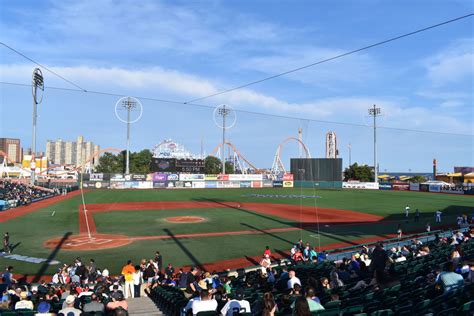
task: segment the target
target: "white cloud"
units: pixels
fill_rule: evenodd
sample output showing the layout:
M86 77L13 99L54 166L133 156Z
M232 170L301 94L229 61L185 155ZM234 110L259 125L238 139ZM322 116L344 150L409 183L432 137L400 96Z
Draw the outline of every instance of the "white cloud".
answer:
M453 83L457 83L467 78L471 77L471 85L474 74L474 40L470 39L465 39L457 41L447 49L424 61L427 72L428 79L436 86L441 86Z
M428 107L414 106L407 106L408 101L389 96L385 97L352 96L334 97L299 103L290 102L248 89L240 89L203 102L212 105L226 103L231 105L238 109L330 121L349 122L370 125L370 121L367 117L367 110L373 103L382 108L383 115L380 120L382 125L403 128L409 128L429 130L436 130L439 125L450 132L467 133L472 133L472 123L469 118L453 116L448 113L438 113L433 111ZM220 89L215 84L205 78L171 70L156 67L148 69L133 70L120 68L97 68L80 66L78 67L53 67L52 69L87 89L95 90L118 91L159 98L163 95L171 95L178 100L184 100L214 93ZM32 67L24 65L1 65L2 72L1 76L3 81L28 82L30 78ZM59 84L56 78L52 77L46 73L46 85L52 85ZM452 102L444 106L455 106Z

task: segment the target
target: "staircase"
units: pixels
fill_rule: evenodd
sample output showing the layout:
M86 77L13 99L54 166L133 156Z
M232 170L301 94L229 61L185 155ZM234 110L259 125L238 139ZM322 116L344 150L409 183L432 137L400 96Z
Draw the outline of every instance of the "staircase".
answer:
M159 316L164 315L158 308L150 298L142 296L143 297L135 298L130 298L127 300L128 304L128 311L130 316L141 315Z

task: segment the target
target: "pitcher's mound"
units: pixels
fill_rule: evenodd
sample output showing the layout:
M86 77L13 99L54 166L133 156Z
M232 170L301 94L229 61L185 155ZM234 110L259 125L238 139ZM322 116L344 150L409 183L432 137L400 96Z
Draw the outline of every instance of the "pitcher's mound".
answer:
M187 223L200 222L205 220L204 218L196 216L179 216L177 217L172 217L166 218L164 219L168 222L179 223Z
M90 237L86 234L82 234L80 235L70 235L65 241L63 237L56 237L51 239L44 242L44 247L53 249L59 246L61 250L74 250L78 251L85 250L97 250L113 248L125 246L133 241L129 237L124 235L106 234L94 234Z

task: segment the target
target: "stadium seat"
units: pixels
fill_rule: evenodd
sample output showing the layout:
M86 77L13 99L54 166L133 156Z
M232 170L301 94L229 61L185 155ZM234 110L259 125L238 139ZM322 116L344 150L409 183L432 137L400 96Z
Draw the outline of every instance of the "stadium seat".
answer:
M219 314L215 311L204 311L203 312L199 312L198 311L197 316L215 316Z
M372 312L370 315L373 316L389 316L394 315L394 312L390 309L383 309L385 310L380 310Z
M344 316L349 315L351 315L355 313L362 313L364 309L364 306L362 305L354 305L356 306L351 306L347 307L343 310L343 314Z

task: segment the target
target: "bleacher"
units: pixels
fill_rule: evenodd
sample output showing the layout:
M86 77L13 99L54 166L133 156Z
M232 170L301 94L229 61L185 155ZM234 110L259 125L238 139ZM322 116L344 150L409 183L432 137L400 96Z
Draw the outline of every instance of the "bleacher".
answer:
M392 264L390 268L390 279L375 290L371 287L358 290L351 290L360 279L355 279L339 288L327 291L318 296L325 310L311 313L315 315L372 315L438 315L442 316L453 315L474 315L474 284L466 284L446 293L440 291L437 284L428 282L426 276L445 264L455 246L437 246L432 242L428 242L431 251L429 255L418 257L408 257L406 261ZM181 314L184 307L188 301L181 290L175 287L159 286L152 290L150 294L154 301L166 314L176 316ZM259 315L258 306L268 288L246 288L246 281L255 279L257 272L253 271L232 278L231 286L233 294L238 289L244 289L245 297L251 304L253 315ZM295 265L286 267L295 270L302 283L303 289L311 278L329 277L334 266L334 262L326 261L316 264L307 264ZM279 280L272 291L279 309L275 316L291 315L287 292L282 285L286 285L286 280ZM461 244L465 260L474 260L474 240ZM340 297L338 301L331 301L332 294L336 294ZM367 278L363 281L369 284L372 278ZM209 316L217 313L211 312L203 316ZM284 267L276 267L280 270Z

